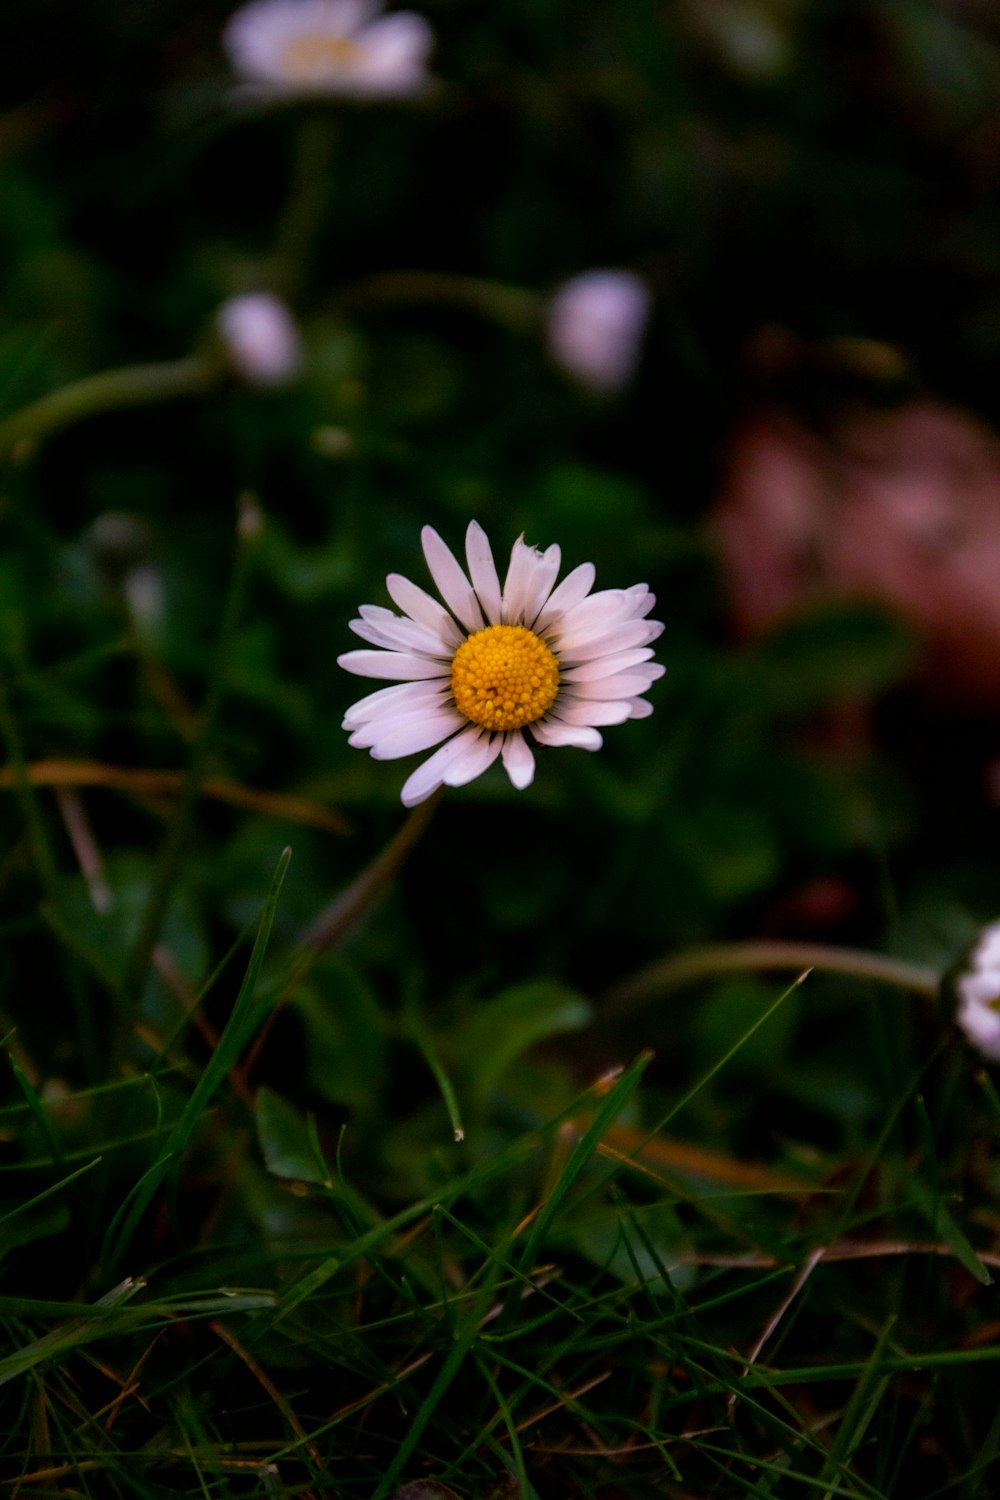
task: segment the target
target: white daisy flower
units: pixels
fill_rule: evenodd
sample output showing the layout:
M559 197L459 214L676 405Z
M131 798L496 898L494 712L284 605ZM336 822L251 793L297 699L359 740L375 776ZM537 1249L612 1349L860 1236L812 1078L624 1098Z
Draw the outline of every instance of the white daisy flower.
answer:
M299 373L302 362L302 347L298 329L290 311L283 301L271 293L258 292L234 296L222 304L216 315L216 325L232 367L249 383L266 387L285 384Z
M650 310L650 293L645 283L636 274L620 269L600 269L583 272L564 283L551 297L545 321L546 340L551 357L565 370L596 394L611 395L623 389L635 372L640 357L642 340Z
M432 29L422 17L404 10L383 16L380 0L251 0L232 16L223 31L223 43L235 71L258 92L276 97L327 96L373 99L412 97L428 87L427 60L433 44Z
M649 647L664 627L647 617L656 600L645 584L591 593L596 573L592 563L580 564L556 586L561 550L553 545L543 552L517 539L502 588L487 536L477 522L470 523L466 537L467 573L432 527L422 529L424 559L444 604L398 573L387 576L388 594L403 613L365 604L349 628L378 650L354 650L338 658L339 665L351 673L395 682L352 705L343 722L352 746L369 749L374 759L391 760L439 746L406 781L400 797L411 808L443 785L458 786L475 779L500 756L513 786L523 790L534 778L533 744L600 749L600 727L650 715L652 707L642 695L664 673Z
M1000 922L985 927L971 952L965 969L954 979L954 991L957 998L956 1021L970 1042L991 1061L1000 1061Z

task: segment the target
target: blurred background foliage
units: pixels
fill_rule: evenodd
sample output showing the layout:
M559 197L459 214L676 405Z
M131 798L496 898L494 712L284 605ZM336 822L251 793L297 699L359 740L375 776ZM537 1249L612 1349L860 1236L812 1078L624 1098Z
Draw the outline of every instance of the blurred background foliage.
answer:
M359 601L382 601L387 570L423 578L418 527L429 520L455 545L474 514L502 552L517 534L562 545L566 565L593 558L602 586L649 579L666 623L654 720L611 732L601 755L547 755L530 794L517 796L497 772L447 800L379 915L351 937L350 959L388 994L514 984L541 972L595 993L656 953L711 938L757 934L862 941L943 962L995 906L995 702L988 690L949 702L947 659L929 681L922 624L880 588L828 585L760 630L734 610L713 516L741 483L739 435L776 416L841 460L859 423L931 400L986 424L993 419L1000 237L994 232L999 41L991 8L972 3L733 0L617 6L584 0L492 6L443 0L426 9L438 35L435 93L417 107L336 108L337 136L295 298L309 352L303 379L279 393L229 384L200 399L100 414L66 427L4 469L0 615L12 718L26 761L57 757L177 770L184 763L219 625L221 583L233 570L235 497L251 491L266 516L205 769L251 788L298 794L345 816L342 835L203 801L171 912L178 962L191 981L256 908L282 843L295 847L276 930L291 940L397 827L399 769L348 751L338 720L359 689L332 664ZM219 43L225 4L89 7L51 0L5 10L0 138L0 393L9 412L65 382L117 364L174 359L203 344L220 299L266 278L306 110L236 108ZM629 265L648 279L656 304L635 386L615 401L593 399L547 360L541 339L428 297L383 296L374 277L400 270L483 278L545 295L571 272L599 264ZM84 795L115 896L140 908L170 803L99 788ZM15 797L6 795L3 882L13 927L5 964L36 963L35 884ZM88 906L50 796L42 795L68 911ZM645 1019L654 1040L695 1046L674 1006L666 1023ZM128 588L148 590L141 629Z

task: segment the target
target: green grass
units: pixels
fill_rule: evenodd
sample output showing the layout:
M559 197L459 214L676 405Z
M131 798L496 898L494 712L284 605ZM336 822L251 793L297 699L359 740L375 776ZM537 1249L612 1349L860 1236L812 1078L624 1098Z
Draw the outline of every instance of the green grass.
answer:
M457 1142L432 1072L407 1116L385 1124L419 1131L433 1188L393 1209L378 1184L378 1150L267 1089L232 1092L232 1071L267 1009L258 988L285 860L258 923L253 953L210 1063L186 1082L171 1068L43 1103L20 1073L26 1099L3 1114L6 1138L37 1135L47 1149L5 1174L34 1185L4 1217L9 1267L33 1284L30 1294L3 1296L4 1476L34 1493L292 1495L333 1487L337 1495L388 1497L419 1481L430 1496L560 1493L876 1496L983 1493L998 1440L987 1369L999 1349L976 1334L977 1317L990 1317L983 1269L955 1213L981 1241L976 1203L954 1203L953 1167L933 1155L934 1135L957 1127L955 1117L930 1123L928 1097L911 1083L891 1102L870 1153L853 1163L824 1152L776 1191L735 1190L725 1182L733 1162L719 1152L715 1183L645 1163L642 1142L664 1141L663 1123L645 1128L629 1153L613 1149L615 1125L649 1116L642 1083L648 1055L518 1132L508 1126L502 1078L463 1142ZM665 1113L674 1128L748 1045L766 1013ZM88 1275L60 1260L118 1199ZM155 1089L162 1106L152 1138L128 1129L138 1096ZM111 1114L123 1123L77 1168L84 1138ZM414 1061L428 1043L402 1015L399 1036ZM969 1104L951 1089L952 1112Z

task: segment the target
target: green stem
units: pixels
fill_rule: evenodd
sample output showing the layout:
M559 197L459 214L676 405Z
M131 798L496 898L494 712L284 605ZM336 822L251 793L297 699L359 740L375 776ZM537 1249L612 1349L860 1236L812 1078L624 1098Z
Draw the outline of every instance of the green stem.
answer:
M902 989L929 999L937 998L941 975L935 968L854 949L843 949L818 943L772 940L700 946L669 956L643 969L605 992L601 1011L602 1019L617 1018L644 1010L667 993L707 978L750 970L778 972L816 970L845 975Z
M154 882L149 894L124 979L121 1025L121 1047L127 1043L155 948L180 870L206 765L209 746L225 688L229 662L242 611L256 541L261 531L260 515L253 501L243 498L237 530L237 550L205 694L180 793L179 804L164 841Z
M39 443L59 429L98 413L203 394L215 385L223 373L222 366L205 357L191 356L175 361L128 366L87 376L47 394L0 421L0 458L30 459Z
M455 1089L447 1074L432 1036L415 1001L406 1006L402 1021L401 1034L410 1040L421 1054L437 1084L447 1111L455 1142L459 1143L465 1140L465 1130Z
M336 120L331 113L317 109L302 120L296 145L289 195L279 223L276 239L270 258L269 282L278 293L293 304L300 299L308 279L310 255L327 206L337 134Z
M346 311L404 305L425 305L450 307L468 311L517 332L530 332L540 323L545 301L536 293L488 279L417 270L399 270L379 273L352 284L337 295L337 305Z

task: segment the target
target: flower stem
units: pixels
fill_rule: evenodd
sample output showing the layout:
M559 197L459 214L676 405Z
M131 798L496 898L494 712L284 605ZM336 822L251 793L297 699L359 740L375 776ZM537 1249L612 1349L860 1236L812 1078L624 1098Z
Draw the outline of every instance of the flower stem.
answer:
M32 457L38 445L55 431L98 413L203 394L214 386L221 377L223 367L206 357L193 355L179 360L123 367L86 376L45 395L0 421L0 458L11 457L24 460Z
M329 189L337 137L337 124L333 114L318 108L301 121L295 151L289 194L279 222L275 243L270 257L269 282L276 292L293 304L300 299L308 279L311 252L329 200Z
M601 1010L602 1019L618 1018L640 1012L667 993L706 978L745 971L803 971L811 969L848 975L863 980L887 985L934 999L938 992L941 976L935 968L854 949L843 949L823 944L777 940L699 946L667 957L635 973L605 993Z
M418 270L399 270L378 273L350 285L337 295L337 304L346 311L403 305L424 305L451 307L469 311L517 332L530 332L540 323L544 301L534 292L489 279Z
M440 795L435 795L415 807L396 834L354 881L325 908L301 938L301 946L318 956L336 944L351 926L368 908L395 877L407 856L423 834L437 805Z
M316 961L325 953L338 944L396 877L405 860L426 829L440 798L439 791L413 809L399 830L347 888L326 907L300 938L287 976L282 983L278 998L246 1057L244 1067L247 1076L252 1072L278 1016L307 977Z

